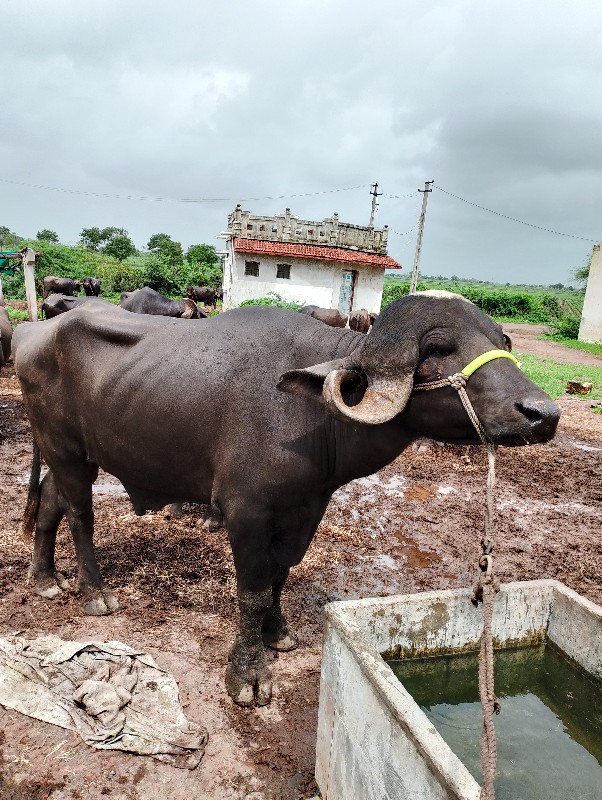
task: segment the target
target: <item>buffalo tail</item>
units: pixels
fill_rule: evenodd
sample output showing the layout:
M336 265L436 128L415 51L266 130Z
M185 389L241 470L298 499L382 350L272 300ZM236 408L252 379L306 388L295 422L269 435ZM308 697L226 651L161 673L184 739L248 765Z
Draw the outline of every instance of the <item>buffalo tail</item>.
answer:
M22 529L22 534L24 538L28 539L32 538L36 521L41 495L41 484L40 480L41 468L41 457L40 450L34 439L33 446L31 471L29 483L27 500L23 518Z

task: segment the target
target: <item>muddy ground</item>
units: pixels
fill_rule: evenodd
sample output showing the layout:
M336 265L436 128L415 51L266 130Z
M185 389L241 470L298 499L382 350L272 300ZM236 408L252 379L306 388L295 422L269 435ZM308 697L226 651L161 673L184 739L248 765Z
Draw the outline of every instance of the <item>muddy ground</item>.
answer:
M30 544L20 540L17 531L23 507L31 446L16 379L10 368L0 375L0 636L20 632L29 638L50 631L68 639L117 639L146 650L176 676L188 718L208 728L210 739L201 765L193 772L178 770L148 758L91 750L73 733L0 709L0 797L4 800L64 800L68 798L130 800L197 799L289 800L312 796L323 605L330 600L472 585L481 527L486 461L479 448L418 443L376 476L354 482L335 494L305 561L292 572L283 604L302 645L292 653L271 656L275 685L274 699L268 708L244 710L232 705L224 689L223 676L236 621L235 581L225 532L206 533L197 526L200 508L187 507L181 519L167 519L163 512L137 518L115 480L101 475L95 495L97 549L104 576L119 598L121 609L114 617L85 618L73 591L52 602L33 596L26 582ZM556 577L596 602L602 602L602 579L599 546L602 523L602 415L594 413L587 401L566 396L560 402L564 413L556 439L549 445L500 450L498 460L498 507L495 567L502 580ZM67 529L60 527L58 568L73 580L76 568Z

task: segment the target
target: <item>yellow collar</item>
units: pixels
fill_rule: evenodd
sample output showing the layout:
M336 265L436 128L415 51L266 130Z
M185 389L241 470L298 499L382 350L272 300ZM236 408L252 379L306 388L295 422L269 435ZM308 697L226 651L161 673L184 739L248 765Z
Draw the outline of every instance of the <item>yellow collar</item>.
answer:
M465 367L461 370L461 374L468 378L478 369L485 364L493 360L500 358L506 358L512 360L520 369L520 365L518 361L510 352L503 350L492 350L484 353L474 359Z

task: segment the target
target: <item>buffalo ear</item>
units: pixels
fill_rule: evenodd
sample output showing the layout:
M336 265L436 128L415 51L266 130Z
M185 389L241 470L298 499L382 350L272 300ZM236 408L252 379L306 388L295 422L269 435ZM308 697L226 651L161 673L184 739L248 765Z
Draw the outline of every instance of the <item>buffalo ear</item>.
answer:
M351 357L347 357L322 363L301 369L296 369L285 372L280 378L276 388L280 391L316 400L323 401L323 390L324 382L328 374L334 370L349 369L351 365Z

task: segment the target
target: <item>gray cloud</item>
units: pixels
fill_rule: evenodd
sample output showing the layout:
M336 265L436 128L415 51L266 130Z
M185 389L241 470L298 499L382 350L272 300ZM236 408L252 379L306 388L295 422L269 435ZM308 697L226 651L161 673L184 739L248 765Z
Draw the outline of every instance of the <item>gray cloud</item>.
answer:
M356 0L286 4L274 2L232 3L144 2L81 4L68 0L6 2L2 22L18 46L0 52L0 84L6 112L0 132L1 177L11 180L109 193L166 197L223 197L239 199L379 183L387 195L406 195L428 179L474 202L533 223L586 237L602 238L601 111L597 98L602 70L602 18L597 1L530 3L467 0L361 3ZM568 281L570 269L585 259L590 243L557 237L498 218L435 191L430 198L423 254L424 272L511 280ZM155 231L167 231L186 245L212 239L223 228L233 201L199 206L91 198L2 184L2 224L29 235L44 227L55 228L65 241L75 241L82 226L115 224L127 228L141 247ZM257 213L273 213L288 205L298 215L319 219L337 210L344 220L366 223L371 199L366 190L246 204ZM383 196L377 220L402 234L416 223L419 198L393 199ZM389 252L410 267L415 243L393 233Z

